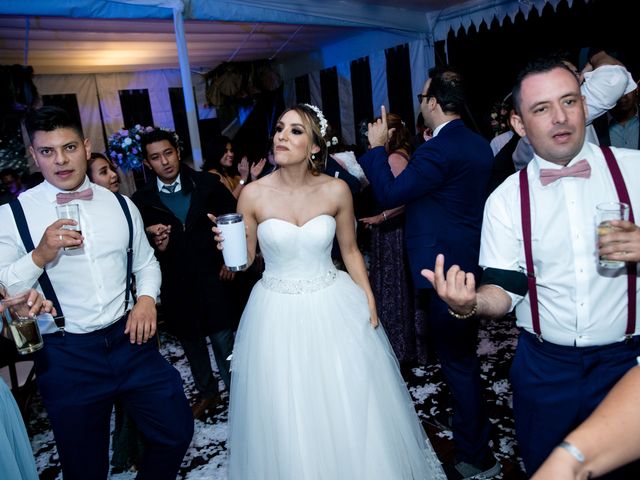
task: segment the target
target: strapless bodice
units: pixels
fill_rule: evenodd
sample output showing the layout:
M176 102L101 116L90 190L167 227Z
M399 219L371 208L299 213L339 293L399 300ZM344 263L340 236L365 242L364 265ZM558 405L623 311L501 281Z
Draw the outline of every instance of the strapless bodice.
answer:
M314 217L301 226L276 218L267 219L259 224L257 233L261 251L265 261L265 270L263 276L263 283L268 288L285 293L302 293L316 290L332 282L336 274L331 258L331 252L335 231L335 220L331 215L324 214Z

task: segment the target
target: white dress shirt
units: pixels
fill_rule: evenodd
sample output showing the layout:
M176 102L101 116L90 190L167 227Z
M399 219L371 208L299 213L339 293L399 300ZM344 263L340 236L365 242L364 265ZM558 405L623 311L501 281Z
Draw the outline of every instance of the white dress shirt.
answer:
M94 195L93 200L74 200L70 203L79 204L81 229L84 240L83 246L78 249L65 251L61 249L56 259L46 265L46 269L65 315L65 329L72 333L87 333L110 325L125 313L126 265L129 234L125 215L114 194L102 187L91 183L86 179L79 189L92 188ZM2 205L0 212L0 281L6 285L35 285L43 270L34 263L30 252L26 252L15 223L9 205ZM161 277L159 265L148 242L139 211L131 201L125 197L131 213L133 224L133 270L136 280L137 296L146 295L156 299L159 292ZM56 221L56 194L61 191L46 181L23 193L20 197L34 245L38 245L47 227ZM46 321L49 332L55 327L49 315ZM40 319L41 327L46 325Z
M584 97L588 107L587 124L591 124L593 120L614 107L620 97L636 89L637 85L629 72L623 66L617 65L603 65L593 70L584 74L584 81L581 86L581 92Z
M175 184L176 188L174 189L173 193L176 193L181 191L181 181L180 174L178 174L178 175L172 183L168 184L166 184L156 177L157 187L158 191L161 192L165 192L163 189L164 186L170 186Z
M435 138L446 125L452 121L453 120L449 120L439 125L434 129L432 133L432 137Z
M596 205L603 202L619 201L613 182L600 147L586 142L581 151L568 165L587 158L592 170L590 179L566 177L543 187L539 179L539 168L561 168L536 156L527 170L530 188L533 262L537 280L540 323L543 338L555 344L583 346L604 345L623 340L627 321L627 286L626 269L605 271L597 268L598 258L596 245L595 218ZM479 263L482 267L527 272L523 245L518 174L514 174L493 192L485 206ZM627 186L637 224L640 217L640 151L612 148ZM533 333L529 295L522 297L508 292L516 309L517 325ZM640 333L640 321L634 332Z

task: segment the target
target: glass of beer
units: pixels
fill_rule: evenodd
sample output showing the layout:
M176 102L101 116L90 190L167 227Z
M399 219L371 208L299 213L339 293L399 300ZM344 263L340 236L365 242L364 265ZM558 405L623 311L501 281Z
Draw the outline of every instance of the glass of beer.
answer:
M28 314L31 307L28 304L29 290L15 295L6 297L1 302L4 309L4 316L7 322L9 330L17 348L19 354L26 354L34 352L43 347L43 340L38 325L36 316Z
M66 230L73 230L81 233L79 206L76 204L63 204L61 205L57 205L56 208L57 215L59 219L70 219L75 221L77 225L64 225L62 228ZM80 246L69 246L64 248L64 250L73 250L82 247Z
M596 205L596 229L599 243L600 236L620 230L620 228L610 224L612 220L629 220L629 205L621 202L607 202ZM599 256L599 266L606 269L617 269L625 266L625 262L617 260L609 260Z

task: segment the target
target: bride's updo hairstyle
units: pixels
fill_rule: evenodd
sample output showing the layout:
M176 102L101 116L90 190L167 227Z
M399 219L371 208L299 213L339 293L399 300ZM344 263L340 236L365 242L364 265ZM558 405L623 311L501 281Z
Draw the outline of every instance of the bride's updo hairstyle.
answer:
M324 172L328 151L328 146L325 138L327 127L327 122L321 110L317 106L306 104L299 104L283 112L280 118L289 111L296 111L300 116L304 125L311 134L312 143L309 144L307 154L309 161L309 168L313 175L318 175ZM314 143L320 148L319 152L312 154L311 150Z

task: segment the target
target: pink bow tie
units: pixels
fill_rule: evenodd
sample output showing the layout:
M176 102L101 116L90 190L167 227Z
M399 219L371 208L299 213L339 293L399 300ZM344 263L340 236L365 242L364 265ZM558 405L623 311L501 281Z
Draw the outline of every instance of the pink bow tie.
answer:
M93 197L93 192L91 188L88 188L81 191L72 192L66 193L58 193L56 196L56 200L57 204L65 204L71 201L76 199L87 200L91 200Z
M570 167L565 167L558 169L540 169L540 180L542 185L546 186L563 177L570 177L589 178L591 174L591 168L587 160L585 159L579 161Z

